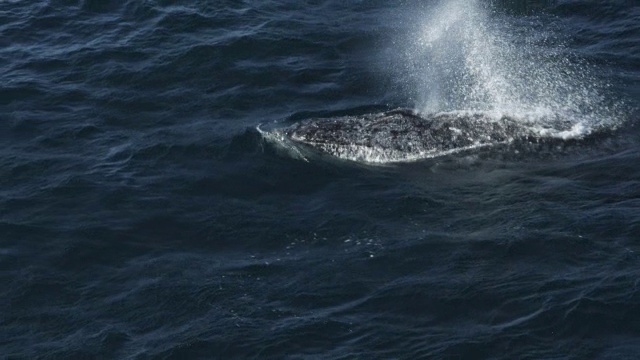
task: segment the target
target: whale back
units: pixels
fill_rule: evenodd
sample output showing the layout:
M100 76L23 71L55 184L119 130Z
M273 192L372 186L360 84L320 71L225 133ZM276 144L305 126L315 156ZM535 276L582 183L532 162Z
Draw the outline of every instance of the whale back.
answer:
M408 110L395 110L375 114L311 119L294 125L284 130L284 135L296 143L310 147L333 156L350 160L370 162L394 162L411 160L428 157L489 145L509 142L515 139L533 135L529 129L513 119L504 116L495 118L483 113L441 113L422 116Z

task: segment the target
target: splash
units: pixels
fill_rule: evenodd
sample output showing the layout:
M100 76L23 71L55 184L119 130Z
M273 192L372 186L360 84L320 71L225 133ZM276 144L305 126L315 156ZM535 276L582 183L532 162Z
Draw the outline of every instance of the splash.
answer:
M509 116L539 123L547 128L556 126L580 128L585 134L598 127L612 127L617 123L614 106L604 95L607 85L595 78L593 68L570 53L538 17L518 18L493 12L487 3L476 0L449 0L441 2L425 12L421 30L407 45L407 62L418 88L416 111L423 113L435 113L445 111L467 110L493 113L498 117Z

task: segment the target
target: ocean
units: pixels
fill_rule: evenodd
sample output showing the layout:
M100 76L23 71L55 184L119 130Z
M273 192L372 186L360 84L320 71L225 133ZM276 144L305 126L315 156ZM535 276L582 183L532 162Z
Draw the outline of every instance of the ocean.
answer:
M262 0L3 0L0 7L0 359L640 359L640 92L640 2L633 0L484 1L480 0ZM397 109L424 117L454 116L468 129L447 128L448 134L478 134L487 129L469 113L526 124L529 135L518 139L502 134L464 139L475 146L412 151L390 124L390 135L372 145L356 142L370 135L355 133L342 153L332 152L335 133L326 134L329 144L289 142L292 128L320 122L366 121ZM390 156L374 156L370 149L381 141L395 151Z

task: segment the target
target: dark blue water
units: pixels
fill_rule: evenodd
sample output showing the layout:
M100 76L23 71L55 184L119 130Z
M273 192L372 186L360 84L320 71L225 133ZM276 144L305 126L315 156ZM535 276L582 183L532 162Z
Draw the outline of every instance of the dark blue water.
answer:
M573 0L479 4L460 10L460 1L190 1L0 0L0 342L0 359L191 359L230 358L637 359L640 355L640 96L640 4L636 1L597 1ZM291 124L314 117L368 114L398 107L446 111L478 107L504 111L568 111L570 123L584 129L558 141L481 149L384 166L316 157L301 159L265 140L255 128L262 124ZM454 29L466 29L462 41Z

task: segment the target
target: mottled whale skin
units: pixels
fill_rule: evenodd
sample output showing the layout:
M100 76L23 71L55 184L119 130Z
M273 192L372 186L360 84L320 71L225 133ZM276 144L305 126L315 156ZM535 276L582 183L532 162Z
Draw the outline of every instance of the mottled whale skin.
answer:
M421 115L409 110L399 109L380 113L362 115L311 119L280 130L282 136L296 144L312 148L324 153L343 159L373 163L400 162L432 157L484 146L510 142L516 139L530 138L538 135L534 129L521 122L506 116L496 117L486 113L461 112Z

